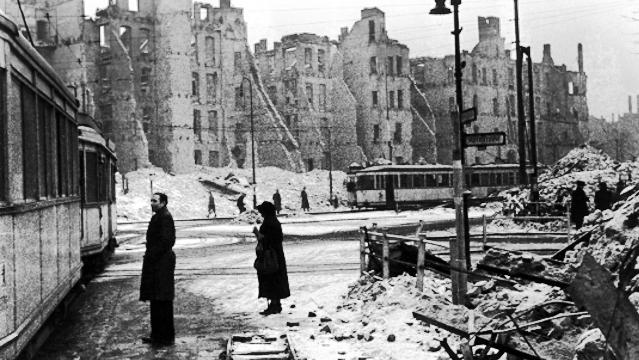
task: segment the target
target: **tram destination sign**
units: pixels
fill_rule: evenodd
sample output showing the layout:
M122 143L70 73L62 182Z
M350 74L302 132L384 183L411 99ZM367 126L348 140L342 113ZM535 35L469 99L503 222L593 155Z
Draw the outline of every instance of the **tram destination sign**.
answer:
M492 132L488 133L484 133L464 134L464 147L479 147L494 146L505 145L506 136L505 132Z

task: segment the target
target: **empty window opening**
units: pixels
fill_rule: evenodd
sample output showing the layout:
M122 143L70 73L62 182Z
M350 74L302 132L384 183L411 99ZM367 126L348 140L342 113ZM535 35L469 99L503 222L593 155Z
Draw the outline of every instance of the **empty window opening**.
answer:
M107 25L101 25L99 29L100 33L100 47L105 48L109 48L110 46L108 39L108 32Z
M119 33L120 39L126 51L130 51L131 39L131 28L127 26L121 26L119 30Z
M369 42L371 42L375 41L375 24L374 20L369 20Z
M206 8L202 7L204 8L200 8L200 19L201 21L205 21L208 20L209 13L208 8Z

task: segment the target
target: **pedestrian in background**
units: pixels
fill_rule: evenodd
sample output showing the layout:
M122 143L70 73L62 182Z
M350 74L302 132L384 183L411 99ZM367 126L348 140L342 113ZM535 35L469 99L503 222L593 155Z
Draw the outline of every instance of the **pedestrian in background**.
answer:
M212 191L209 191L208 213L208 215L209 219L211 215L212 212L214 215L215 218L216 216L216 209L214 195L213 197Z
M151 333L149 337L142 338L143 342L158 346L166 346L173 345L175 337L173 310L174 288L174 274L176 259L175 254L172 249L175 243L175 230L173 218L167 208L168 198L164 193L154 193L151 199L151 207L154 214L151 219L146 234L146 249L143 260L140 290L140 301L150 301Z
M594 199L595 209L603 211L611 208L613 201L613 196L612 192L608 190L606 182L599 182L599 189L595 193Z
M243 192L237 200L237 206L240 213L240 214L246 211L246 208L244 204L244 199L246 195Z
M303 187L303 189L301 192L301 205L302 209L304 212L308 212L310 209L308 198L305 187Z
M277 188L275 192L273 195L272 200L273 198L273 203L275 207L276 211L276 214L279 215L282 208L281 201L281 196L278 189Z
M580 229L583 225L584 217L588 215L589 212L588 205L589 200L583 189L586 184L582 181L576 181L576 189L572 191L571 198L571 221L576 224L576 229Z
M272 249L277 256L277 271L270 274L260 274L258 271L258 298L268 298L268 307L259 314L268 315L280 313L282 309L280 300L290 296L290 292L285 258L283 250L283 235L281 225L276 215L276 207L271 203L266 201L256 207L264 219L259 229L254 228L254 232L258 240L258 244L256 250L257 256L264 249Z

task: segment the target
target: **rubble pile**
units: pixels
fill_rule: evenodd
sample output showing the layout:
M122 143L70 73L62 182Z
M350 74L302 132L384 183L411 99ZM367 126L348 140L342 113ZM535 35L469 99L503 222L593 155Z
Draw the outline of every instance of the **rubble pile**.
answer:
M257 210L253 209L250 209L236 216L231 222L234 223L255 224L259 224L264 220Z
M589 145L585 145L578 148L573 149L565 156L559 160L553 165L549 167L547 171L540 177L540 181L563 176L570 173L599 170L616 169L620 164L618 161L614 160L604 152Z
M501 269L507 269L512 273L538 276L560 282L567 283L572 279L574 271L572 267L562 262L549 259L529 253L523 253L492 248L490 248L478 264Z

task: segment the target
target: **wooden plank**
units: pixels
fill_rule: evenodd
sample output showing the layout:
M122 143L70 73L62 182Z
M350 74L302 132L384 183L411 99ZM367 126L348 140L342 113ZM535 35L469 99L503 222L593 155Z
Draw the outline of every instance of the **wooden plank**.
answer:
M507 269L499 268L484 264L478 264L476 268L489 272L504 275L508 275L514 277L539 283L547 284L552 286L556 286L563 289L567 288L569 284L558 280L546 278L539 276L527 274L523 273L513 272Z
M390 258L389 243L386 231L384 229L383 233L383 237L382 260L382 277L387 280L390 276L389 259Z
M360 230L361 235L360 240L360 274L364 274L365 273L367 269L366 262L366 248L367 248L366 244L368 236L366 227L361 227Z
M542 358L511 347L492 340L483 336L475 336L475 344L481 344L488 345L496 349L501 350L525 360L543 360ZM427 316L427 315L416 312L413 312L413 317L418 320L425 322L445 330L451 333L465 338L469 338L471 334L463 330L450 325Z
M602 266L589 254L585 254L575 277L566 290L571 296L575 303L586 308L595 324L602 332L618 359L630 360L639 359L639 315L622 290L614 286L614 277L607 269Z
M417 268L416 279L417 277L416 286L421 292L423 290L424 274L425 248L425 243L419 240L418 245Z

